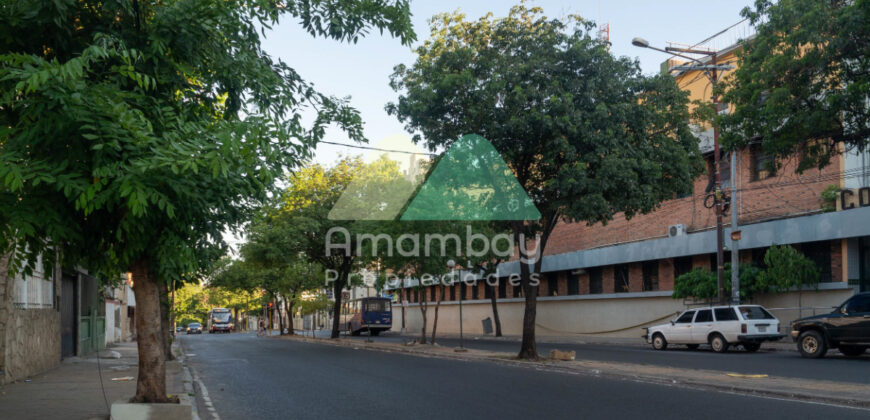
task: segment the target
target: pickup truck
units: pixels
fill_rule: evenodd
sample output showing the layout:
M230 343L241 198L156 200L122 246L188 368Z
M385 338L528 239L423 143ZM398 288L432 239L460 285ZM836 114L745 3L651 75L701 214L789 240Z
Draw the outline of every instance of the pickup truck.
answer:
M861 293L853 296L842 304L831 313L807 317L793 321L791 325L791 337L797 343L797 347L802 356L808 358L822 358L830 348L836 348L844 355L854 357L862 355L870 345L870 293Z

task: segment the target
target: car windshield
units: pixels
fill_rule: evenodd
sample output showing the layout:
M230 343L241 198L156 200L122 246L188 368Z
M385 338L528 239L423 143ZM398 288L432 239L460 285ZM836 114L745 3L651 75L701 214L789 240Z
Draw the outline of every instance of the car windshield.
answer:
M198 323L192 323L187 326L190 328L198 328L202 325Z
M739 308L740 313L742 314L743 318L747 320L770 319L775 319L772 315L763 308L758 306L744 306Z

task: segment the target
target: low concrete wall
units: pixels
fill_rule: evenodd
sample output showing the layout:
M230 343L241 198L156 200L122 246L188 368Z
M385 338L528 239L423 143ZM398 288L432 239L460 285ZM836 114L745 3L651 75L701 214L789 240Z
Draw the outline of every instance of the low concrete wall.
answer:
M543 337L594 335L605 337L639 337L644 333L641 328L665 322L687 308L681 300L672 298L669 292L636 293L550 297L539 297L537 305L536 335ZM775 309L804 307L829 308L838 305L854 293L854 289L848 288L844 285L832 290L806 291L760 296L752 302L772 309L773 313L785 326L801 315L806 316L814 314L812 309ZM490 300L463 301L463 329L466 334L483 335L482 319L493 317ZM500 299L498 305L503 335L521 335L524 304L522 299ZM438 333L459 334L459 302L443 302L439 308ZM406 327L409 333L419 333L422 325L422 316L418 304L411 304L405 309ZM402 306L396 303L393 307L393 331L399 331L402 326ZM431 333L436 305L430 301L427 311L427 333ZM815 309L816 313L829 312L833 309ZM799 294L802 305L798 305Z
M7 321L5 332L5 374L3 381L8 382L21 380L59 365L61 352L60 333L60 313L53 309L13 309L10 317Z

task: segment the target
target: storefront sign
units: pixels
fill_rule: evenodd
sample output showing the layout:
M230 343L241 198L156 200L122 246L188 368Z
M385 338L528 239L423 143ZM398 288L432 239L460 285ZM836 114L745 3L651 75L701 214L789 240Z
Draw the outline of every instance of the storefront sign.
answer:
M840 191L840 198L837 203L837 210L846 210L861 207L870 207L870 186L857 189L844 189Z

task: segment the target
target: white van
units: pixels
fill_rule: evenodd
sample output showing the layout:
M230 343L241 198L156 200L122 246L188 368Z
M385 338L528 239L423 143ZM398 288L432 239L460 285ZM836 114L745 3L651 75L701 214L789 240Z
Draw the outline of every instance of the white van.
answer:
M696 350L701 344L709 344L715 352L726 352L731 345L741 345L746 351L753 352L758 350L764 341L775 341L786 337L779 332L780 321L760 305L739 305L737 306L716 306L688 309L667 324L646 328L647 332L643 337L657 350L665 350L669 344L682 344Z

